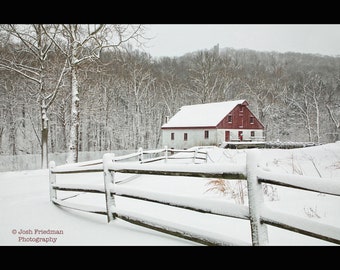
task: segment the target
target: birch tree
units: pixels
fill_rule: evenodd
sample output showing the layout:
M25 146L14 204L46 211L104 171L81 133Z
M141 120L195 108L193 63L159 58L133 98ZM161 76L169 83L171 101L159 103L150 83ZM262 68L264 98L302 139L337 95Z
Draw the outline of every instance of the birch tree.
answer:
M198 100L202 103L206 103L216 101L219 94L223 88L223 82L220 63L218 56L215 52L205 51L199 51L193 58L191 62L191 66L189 70L189 81L190 79L189 89Z
M183 92L184 85L181 81L177 73L176 66L172 65L170 61L165 61L169 59L164 59L157 67L160 71L158 82L157 86L158 86L160 90L162 95L162 99L165 105L166 110L164 110L165 117L172 117L176 113L178 109L184 101ZM161 67L164 66L164 68Z
M41 138L40 142L41 150L41 168L48 168L48 139L49 123L48 110L55 99L64 75L66 71L66 64L60 69L53 70L59 75L57 80L52 82L48 79L50 74L47 70L48 64L47 65L48 58L54 49L53 40L58 32L59 26L37 24L27 25L15 25L9 24L7 25L1 25L1 30L7 33L12 39L8 38L8 40L17 43L12 46L13 50L12 54L8 54L0 58L0 67L9 70L18 74L34 84L35 88L33 92L28 93L35 97L40 107L41 133Z
M287 99L290 103L290 106L294 108L297 112L300 117L304 122L308 135L309 142L315 141L319 143L321 138L320 131L321 110L325 86L325 85L319 74L311 74L303 74L301 79L301 83L292 85L290 89L290 93L287 97Z
M257 77L255 77L250 80L246 81L244 81L245 88L247 93L242 95L249 97L248 98L254 102L254 104L252 104L256 109L255 111L259 118L260 122L265 122L265 119L267 115L271 105L268 101L270 100L272 101L275 97L275 93L273 93L272 89L268 86L266 81L264 79Z
M80 99L83 101L80 105L80 111L82 111L82 117L80 120L80 128L79 149L90 149L92 145L96 151L104 151L112 150L112 145L114 141L113 135L114 131L120 124L114 124L115 112L114 96L116 91L116 86L119 81L116 74L112 74L107 70L100 66L100 71L93 71L93 67L83 71L80 77L86 77L81 80L83 85L82 90L84 90L80 94Z
M63 42L55 41L55 43L63 52L67 59L70 69L71 101L71 122L68 149L67 163L73 163L78 161L79 126L80 122L79 99L79 87L78 74L81 70L81 66L88 61L98 61L102 52L111 49L118 49L122 47L131 40L139 42L143 32L142 26L138 25L119 25L93 24L89 25L77 24L64 24L62 26Z
M2 134L4 134L5 126L8 130L8 134L7 143L9 150L10 155L17 155L17 138L18 118L16 117L16 113L18 109L19 105L19 100L17 97L17 93L15 84L6 78L2 77L0 83L0 90L2 94L1 103L1 115L6 118L2 120L2 124L0 130L1 134L0 141L1 144L2 138Z
M336 79L336 83L333 87L329 87L327 92L326 99L326 108L329 115L330 121L331 119L332 127L331 138L335 141L340 139L340 77L339 75Z
M129 96L129 100L131 101L131 111L133 134L136 136L132 139L135 143L134 148L136 149L144 145L143 134L143 128L142 126L143 118L146 120L147 116L142 114L145 113L146 109L145 105L143 101L147 100L150 102L147 98L148 93L155 79L152 74L149 65L148 57L144 54L140 54L135 52L128 52L123 60L124 69L125 73L125 83L127 92Z

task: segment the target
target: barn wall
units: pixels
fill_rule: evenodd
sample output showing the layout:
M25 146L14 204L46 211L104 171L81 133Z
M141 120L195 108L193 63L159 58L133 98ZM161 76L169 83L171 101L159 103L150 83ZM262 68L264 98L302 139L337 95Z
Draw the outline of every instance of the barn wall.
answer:
M215 145L217 138L217 129L162 129L162 140L163 146L168 146L169 148L182 149L186 149L195 146L202 146ZM209 130L209 138L207 139L204 138L204 131ZM184 133L188 133L188 140L184 142ZM171 133L175 134L174 140L171 140Z
M162 142L163 146L168 146L169 148L182 149L186 149L195 146L199 146L218 145L225 141L225 131L228 130L230 131L230 140L238 140L238 131L242 130L243 134L243 140L245 141L249 140L254 141L262 141L264 136L263 130L259 129L174 129L163 129L162 132ZM209 139L204 139L204 130L209 130ZM188 133L188 140L184 142L184 133ZM253 139L251 136L251 131L254 131L255 135ZM171 140L171 133L175 134L174 140Z
M246 106L242 105L238 105L226 116L224 118L217 126L218 129L263 129L264 127L256 117ZM232 121L231 124L228 120L228 115L232 115ZM250 117L254 117L254 123L250 123ZM243 111L240 110L242 107Z

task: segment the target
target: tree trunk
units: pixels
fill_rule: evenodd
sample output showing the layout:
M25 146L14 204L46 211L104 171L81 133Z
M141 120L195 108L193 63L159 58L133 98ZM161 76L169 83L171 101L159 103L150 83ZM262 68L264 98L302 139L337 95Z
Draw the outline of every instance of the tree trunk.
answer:
M2 140L4 132L4 128L6 127L2 126L0 128L0 155L2 152Z
M76 66L72 66L71 71L71 89L72 93L71 106L71 118L70 137L68 149L68 156L66 162L69 163L74 163L78 162L78 148L79 126L79 96L78 89L77 72L77 68Z
M9 115L9 122L10 126L9 131L9 144L10 154L12 155L16 155L16 131L14 119L13 111L12 109Z
M47 112L44 99L43 101L42 99L41 110L41 119L42 123L41 132L41 168L43 169L47 169L48 167L48 122Z
M59 119L59 125L61 128L61 135L62 133L61 142L61 146L60 150L65 151L67 148L67 125L66 116L66 112L64 108L64 107L62 108L61 117Z
M333 142L339 140L340 123L340 122L336 116L335 117L334 110L333 112L331 108L327 103L326 107L328 111L330 119L331 119L334 125L333 124L333 129L334 133L332 134Z
M316 135L317 143L320 143L320 115L319 106L317 102L316 102L315 106L316 104Z
M43 128L42 131L41 136L42 140L41 151L41 168L43 169L47 169L48 167L48 128ZM47 126L47 122L46 120L46 124ZM44 120L43 122L45 122Z

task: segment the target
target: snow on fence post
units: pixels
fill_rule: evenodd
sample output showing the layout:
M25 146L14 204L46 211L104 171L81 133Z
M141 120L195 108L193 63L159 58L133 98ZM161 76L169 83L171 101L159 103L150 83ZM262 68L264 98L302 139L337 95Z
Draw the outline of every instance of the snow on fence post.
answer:
M165 148L165 160L164 158L166 164L168 160L168 147L167 146L163 147Z
M52 171L55 167L56 165L54 161L50 161L49 164L49 182L50 196L50 200L52 201L57 198L57 192L53 187L53 186L56 182L56 174L52 173Z
M266 245L268 242L268 236L267 227L265 223L261 223L261 209L263 205L264 201L262 188L262 184L258 180L256 173L257 171L258 149L250 149L247 151L246 164L247 182L248 194L249 216L251 228L252 244L256 246L262 245Z
M106 204L107 214L108 222L109 222L115 219L115 215L113 215L112 210L112 206L115 206L115 200L113 195L112 195L110 190L111 184L114 184L114 176L113 172L110 171L109 168L110 163L114 162L114 158L115 156L114 154L106 153L103 157L103 161L104 181L105 192Z
M139 154L139 159L140 163L143 163L143 149L141 146L138 150Z

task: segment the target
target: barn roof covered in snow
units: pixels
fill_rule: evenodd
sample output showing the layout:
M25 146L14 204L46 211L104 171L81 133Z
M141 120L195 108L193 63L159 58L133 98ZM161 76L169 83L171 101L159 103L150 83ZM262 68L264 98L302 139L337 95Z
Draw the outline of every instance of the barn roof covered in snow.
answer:
M228 101L213 103L200 104L183 106L169 121L162 126L162 128L190 127L208 127L217 126L223 118L233 110L238 104L249 105L245 100L237 100L233 101Z

